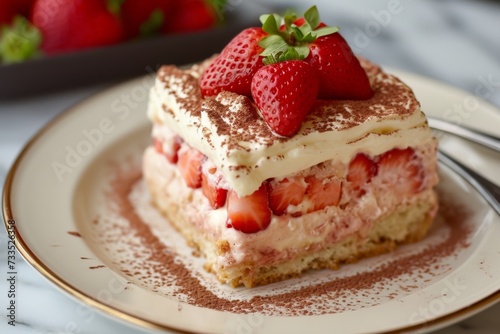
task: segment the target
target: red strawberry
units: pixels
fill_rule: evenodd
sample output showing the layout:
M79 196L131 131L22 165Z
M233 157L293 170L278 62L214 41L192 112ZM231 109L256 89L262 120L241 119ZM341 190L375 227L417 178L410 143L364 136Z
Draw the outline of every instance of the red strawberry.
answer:
M156 151L165 155L165 156L169 162L175 164L178 160L178 152L180 148L183 141L179 136L173 136L175 137L168 138L163 142L157 138L153 138L153 145Z
M179 151L178 163L178 167L181 174L188 187L195 188L200 188L202 184L201 171L201 167L204 157L202 153L195 149L191 148Z
M48 54L52 54L112 44L122 41L123 29L121 23L118 18L107 9L105 0L74 0L70 1L50 0L36 0L33 6L31 17L33 24L40 29L44 37L42 45L42 49Z
M181 137L177 135L167 138L163 144L163 152L166 157L167 157L168 161L174 164L177 163L178 159L178 152L180 148L183 141Z
M291 136L298 131L304 119L313 105L316 99L319 86L318 73L310 66L306 62L297 60L291 60L276 63L265 66L259 69L252 80L251 91L255 102L259 108L262 115L272 130L279 135L284 136Z
M162 154L163 154L163 144L160 139L154 138L152 139L153 143L153 146L156 152Z
M176 10L176 2L173 0L126 0L121 6L121 15L126 37L129 38L133 38L139 36L147 36L160 31L165 28L174 17L174 13ZM179 5L183 4L187 1L181 1Z
M319 98L332 99L345 99L364 100L372 97L373 95L367 75L347 43L339 33L331 33L326 35L317 37L316 39L307 43L310 50L309 54L305 60L318 70L320 77L320 85ZM315 30L327 27L323 22L319 22L319 16L312 19L309 15L309 18L316 27L311 27ZM299 27L309 23L302 17L295 20L294 24ZM318 13L312 13L314 16Z
M367 75L347 43L339 33L335 33L330 35L320 37L315 41L310 44L310 52L308 56L305 60L312 66L317 69L320 75L320 84L319 97L326 99L341 99L364 100L371 98L373 94Z
M4 25L11 25L13 18L17 15L23 16L25 17L29 16L30 11L32 4L34 0L0 0L0 29Z
M239 33L224 49L221 53L208 68L204 71L200 83L203 96L212 96L217 94L223 90L233 92L238 94L250 96L252 78L259 68L263 67L262 58L258 55L262 52L263 48L258 45L259 41L267 34L260 28L248 28Z
M239 197L234 191L230 190L228 194L227 203L227 226L232 227L239 231L246 233L255 233L265 229L270 225L272 213L268 205L268 196L266 187L263 183L259 189L252 194L244 197Z
M306 197L312 202L312 206L307 212L311 212L323 209L328 206L336 206L340 203L342 183L340 180L332 179L326 179L320 180L313 176L305 178L307 183L308 183L308 187L306 193Z
M276 215L281 215L285 214L289 205L298 205L303 201L305 193L307 186L301 179L293 178L285 178L279 182L273 181L268 182L269 201L269 205L272 211Z
M350 182L350 187L357 196L361 196L366 192L363 188L366 184L371 182L372 177L377 174L377 166L375 162L363 153L359 153L350 163L348 173L346 179Z
M204 0L184 0L182 1L178 1L176 10L174 14L167 24L163 27L163 32L168 33L194 32L214 27L217 22L217 17L213 8Z
M5 25L10 25L13 19L16 14L15 11L11 11L11 9L9 8L0 8L0 28L4 26Z
M202 171L202 191L205 196L209 201L210 205L213 209L217 209L225 205L227 194L227 190L220 187L219 185L223 177L219 177L214 180L214 175L216 171L214 167L205 172Z
M404 149L393 149L381 155L378 162L378 178L382 184L392 188L395 193L399 196L406 196L414 194L421 190L423 183L423 176L422 163L412 148L408 148Z

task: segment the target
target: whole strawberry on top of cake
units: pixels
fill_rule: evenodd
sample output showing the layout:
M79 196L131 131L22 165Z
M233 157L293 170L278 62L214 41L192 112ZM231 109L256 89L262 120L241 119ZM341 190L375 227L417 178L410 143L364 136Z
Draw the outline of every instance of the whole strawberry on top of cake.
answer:
M393 250L397 245L417 241L425 235L437 211L437 199L434 189L437 183L436 143L413 92L399 80L368 61L357 58L336 28L320 22L317 7L312 7L300 17L290 13L283 18L276 14L261 16L262 27L248 28L236 36L219 55L186 69L165 65L158 71L155 85L151 90L148 114L153 123L153 145L145 150L143 162L144 176L155 204L190 244L199 249L206 259L206 269L214 273L221 282L236 286L243 284L247 287L274 282L298 275L310 269L333 268L370 256Z

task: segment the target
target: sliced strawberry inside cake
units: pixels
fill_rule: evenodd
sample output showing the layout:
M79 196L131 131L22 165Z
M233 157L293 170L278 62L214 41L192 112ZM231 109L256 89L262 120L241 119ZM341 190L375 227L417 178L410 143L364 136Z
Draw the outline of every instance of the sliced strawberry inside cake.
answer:
M206 266L221 282L236 286L243 284L248 287L277 281L298 275L310 269L330 268L392 250L398 245L419 240L425 235L437 211L437 200L434 189L437 183L436 144L419 104L410 88L368 61L356 58L336 28L320 22L316 8L312 7L301 18L291 13L282 20L278 15L262 15L263 28L248 28L233 39L219 55L186 69L165 65L158 72L155 84L151 91L148 114L153 123L153 144L144 153L143 170L154 203L185 238L206 257Z

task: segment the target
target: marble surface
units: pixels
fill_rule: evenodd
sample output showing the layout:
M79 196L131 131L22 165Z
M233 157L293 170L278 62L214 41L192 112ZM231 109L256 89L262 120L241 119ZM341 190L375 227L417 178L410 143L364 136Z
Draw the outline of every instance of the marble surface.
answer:
M326 1L314 1L324 13L323 20L342 26L342 33L357 53L381 64L403 69L441 80L476 94L478 85L485 85L489 89L483 91L482 97L500 108L500 40L498 36L500 29L500 2L458 1L368 1L336 2ZM8 304L7 236L5 230L0 231L0 266L5 275L0 282L0 333L24 334L31 333L144 333L144 330L108 317L96 311L82 314L80 302L69 297L50 283L30 266L17 253L16 258L17 281L16 288L16 305L17 309L15 326L10 326L6 317ZM76 102L101 90L108 85L97 85L91 87L17 100L0 101L0 185L2 185L9 168L23 146L44 124ZM500 333L500 304L497 304L459 323L436 332L442 334L462 333L485 334ZM304 1L271 1L280 6L290 3L302 8L307 6ZM242 0L229 0L229 10L236 10Z

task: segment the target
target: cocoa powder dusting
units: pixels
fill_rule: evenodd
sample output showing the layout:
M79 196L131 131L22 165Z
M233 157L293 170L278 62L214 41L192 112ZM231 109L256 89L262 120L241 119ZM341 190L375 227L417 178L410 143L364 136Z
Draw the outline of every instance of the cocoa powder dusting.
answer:
M230 301L218 298L200 284L198 280L192 276L190 271L181 263L175 260L175 256L151 231L149 227L145 224L135 211L134 207L130 201L128 196L132 190L134 185L142 178L142 173L138 171L134 173L126 173L117 177L112 183L112 192L110 192L111 198L117 206L118 214L128 220L131 228L134 233L139 236L143 244L148 246L152 251L145 261L159 262L163 266L162 273L175 275L180 286L179 292L187 295L193 300L195 305L222 310L232 310L235 305Z
M89 269L97 269L106 268L106 266L104 265L98 265L96 266L90 266Z
M81 234L79 232L75 231L68 231L67 233L70 235L77 237L81 237Z
M388 283L404 274L410 274L414 272L424 272L428 274L432 273L433 269L439 269L438 261L442 258L451 255L458 249L468 246L467 239L471 231L462 223L468 216L462 207L455 206L451 203L442 203L441 213L447 224L453 225L451 232L445 240L440 243L429 247L423 251L415 254L409 255L384 263L374 270L368 272L364 272L344 278L336 279L330 282L315 286L306 287L299 290L284 294L275 297L274 303L280 306L291 306L290 300L299 305L304 301L315 296L319 296L336 291L337 297L347 296L354 291L373 289L375 285L384 281ZM400 286L400 290L409 291L417 287L413 285ZM270 302L263 298L257 297L253 300L262 303Z
M189 112L193 117L195 126L202 127L201 117L202 113L206 113L218 136L224 136L229 139L223 143L230 149L246 149L240 146L241 142L257 142L263 145L270 146L278 142L284 142L290 140L273 134L267 124L259 115L259 111L251 99L245 96L226 91L222 92L215 97L202 97L199 81L199 74L195 68L180 69L174 66L162 66L158 72L157 78L161 83L158 93L161 96L170 96L175 99L177 108L183 113ZM304 124L299 132L304 135L333 131L342 131L364 123L371 118L378 118L380 122L390 119L408 117L420 106L411 89L398 79L393 76L383 72L380 67L364 59L359 59L361 65L367 73L375 96L368 100L317 100L305 120ZM175 114L164 105L163 109L175 119ZM204 134L207 140L211 135ZM177 85L182 94L175 89Z
M466 247L471 232L466 223L469 215L461 205L455 204L446 196L441 196L442 200L440 214L450 231L445 237L417 252L401 253L392 260L382 262L371 270L358 272L346 277L334 277L330 281L309 285L283 293L270 293L263 295L257 295L250 299L232 300L219 297L202 284L199 279L180 261L176 260L176 252L154 235L150 228L137 213L129 196L137 182L141 181L142 173L138 170L132 173L117 173L109 193L109 198L118 215L128 221L129 230L123 233L132 234L140 238L140 242L150 250L145 254L136 254L143 258L143 263L156 263L155 269L160 275L173 276L178 287L173 297L182 294L188 296L188 302L193 305L206 308L237 313L261 312L272 309L286 309L286 315L313 315L337 313L364 303L371 298L373 303L374 298L385 293L388 299L399 297L397 293L387 293L386 288L398 283L401 291L410 293L418 288L415 282L415 278L431 277L436 269L443 265L441 260L445 257L452 256ZM329 302L333 299L338 307L333 307L316 301L329 296ZM133 272L123 270L125 275L134 276ZM360 298L353 300L349 298L355 293ZM405 275L413 275L412 279L403 280ZM272 292L273 284L267 288Z

